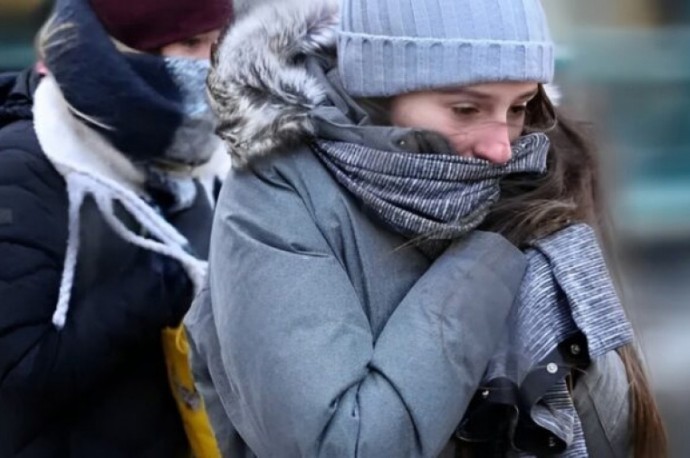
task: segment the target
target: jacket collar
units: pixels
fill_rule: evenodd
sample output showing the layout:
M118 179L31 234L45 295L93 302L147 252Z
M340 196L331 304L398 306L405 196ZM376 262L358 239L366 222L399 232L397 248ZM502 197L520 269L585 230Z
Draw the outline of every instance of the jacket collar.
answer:
M314 136L316 128L310 112L326 101L326 89L320 80L309 72L306 63L311 57L326 62L332 62L335 56L336 29L338 18L338 2L334 0L296 0L281 2L272 2L256 7L241 17L225 34L214 51L212 57L213 65L208 81L211 104L219 118L218 134L227 143L235 165L242 165L257 157L265 156L300 142L306 137Z
M29 120L33 119L32 109L33 101L33 95L41 79L41 75L30 68L18 73L8 73L0 75L0 128L15 121L22 120Z

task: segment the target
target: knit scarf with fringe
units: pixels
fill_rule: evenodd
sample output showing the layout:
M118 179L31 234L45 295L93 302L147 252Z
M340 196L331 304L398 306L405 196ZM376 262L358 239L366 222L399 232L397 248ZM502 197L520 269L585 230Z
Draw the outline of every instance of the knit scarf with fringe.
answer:
M111 145L108 141L88 127L71 116L68 106L55 80L49 75L43 78L35 92L34 107L35 131L46 156L65 179L69 201L69 236L57 304L53 317L53 324L58 328L64 327L68 313L80 243L80 211L85 197L91 195L106 221L120 237L135 245L173 259L180 262L198 292L202 287L207 268L206 261L198 259L190 253L188 241L147 201L145 173ZM217 150L213 160L189 173L188 178L195 177L205 186L210 203L213 183L228 170L229 164L222 149ZM145 236L133 232L115 215L114 206L116 202L122 205L136 220L149 235Z
M198 167L209 160L219 141L214 134L216 120L206 99L205 82L210 66L209 60L154 55L127 49L118 48L92 10L87 0L57 0L41 44L45 65L57 83L70 109L70 113L101 136L145 173L149 190L165 208L173 211L185 209L194 202L196 189L190 180L184 180L184 173L174 173Z

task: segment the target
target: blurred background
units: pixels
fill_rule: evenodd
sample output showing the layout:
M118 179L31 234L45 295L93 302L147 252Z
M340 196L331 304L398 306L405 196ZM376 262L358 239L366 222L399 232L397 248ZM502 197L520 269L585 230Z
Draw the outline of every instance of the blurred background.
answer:
M674 457L690 456L690 396L690 242L690 0L542 0L550 19L554 37L558 44L558 83L563 93L562 105L572 116L593 122L603 168L602 178L614 223L617 252L623 274L628 307L636 324L656 392L669 429ZM48 0L0 0L0 72L19 69L33 62L33 36L49 12Z
M603 170L602 177L614 223L617 251L626 289L626 302L634 320L652 380L669 432L674 457L690 457L690 180L690 0L542 0L551 19L554 37L559 45L558 78L564 93L563 105L575 115L594 122Z
M21 68L29 64L33 59L33 37L50 10L50 2L45 0L0 0L0 72Z

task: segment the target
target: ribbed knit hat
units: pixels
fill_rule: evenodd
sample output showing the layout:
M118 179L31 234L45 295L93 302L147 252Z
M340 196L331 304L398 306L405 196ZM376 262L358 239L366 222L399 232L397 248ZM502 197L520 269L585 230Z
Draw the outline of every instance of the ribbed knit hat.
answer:
M143 51L154 51L166 45L222 27L232 20L232 7L231 0L88 0L93 10L111 36L131 48Z
M341 19L338 41L339 70L346 90L353 96L387 96L415 91L503 81L531 81L545 83L552 81L554 70L554 50L545 15L539 0L342 0Z

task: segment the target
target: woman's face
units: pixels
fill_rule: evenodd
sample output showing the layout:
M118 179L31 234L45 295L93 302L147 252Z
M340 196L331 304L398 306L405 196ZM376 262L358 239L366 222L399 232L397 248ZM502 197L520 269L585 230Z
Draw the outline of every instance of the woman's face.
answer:
M538 94L538 83L515 83L511 82L482 84L444 90L423 91L400 95L393 98L391 102L391 121L395 126L419 128L435 131L445 136L459 155L480 158L499 164L505 164L511 157L511 143L520 136L524 128L527 103Z
M171 57L178 57L202 59L210 59L211 49L212 45L216 42L222 32L218 29L212 31L197 35L184 40L167 45L160 49L159 53L164 56Z

